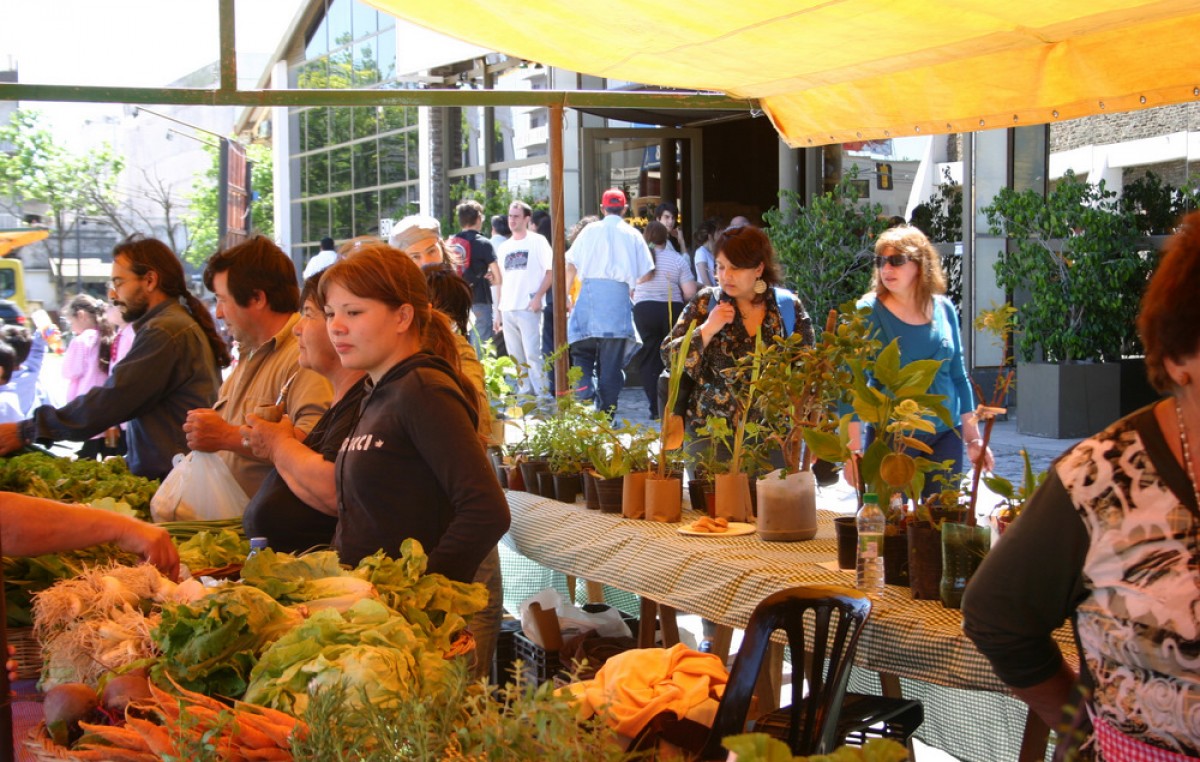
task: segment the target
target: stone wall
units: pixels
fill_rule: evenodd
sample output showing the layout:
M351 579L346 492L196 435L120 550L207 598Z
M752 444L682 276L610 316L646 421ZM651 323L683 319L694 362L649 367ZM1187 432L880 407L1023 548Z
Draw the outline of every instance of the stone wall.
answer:
M1192 130L1200 130L1200 104L1186 103L1138 111L1090 116L1051 124L1050 135L1051 152L1065 151L1089 145L1104 145Z

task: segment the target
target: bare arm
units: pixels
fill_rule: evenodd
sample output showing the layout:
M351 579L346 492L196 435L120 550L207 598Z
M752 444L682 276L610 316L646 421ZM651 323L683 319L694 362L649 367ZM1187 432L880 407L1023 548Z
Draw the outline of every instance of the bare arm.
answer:
M249 414L247 426L242 427L242 433L255 455L271 462L292 492L304 503L321 512L333 516L337 516L337 506L334 464L302 442L287 415L277 424Z
M1011 688L1015 696L1023 701L1051 728L1055 728L1062 722L1063 708L1069 701L1073 687L1078 681L1078 677L1064 661L1055 675L1039 684L1025 688Z
M542 282L530 301L528 309L534 312L541 312L543 305L543 297L550 289L553 275L552 270L548 269L545 274Z
M179 557L175 547L165 529L125 516L98 509L61 503L45 499L10 493L0 493L0 533L3 537L5 554L28 556L72 550L107 543L114 543L123 549L140 555L172 579L178 578Z

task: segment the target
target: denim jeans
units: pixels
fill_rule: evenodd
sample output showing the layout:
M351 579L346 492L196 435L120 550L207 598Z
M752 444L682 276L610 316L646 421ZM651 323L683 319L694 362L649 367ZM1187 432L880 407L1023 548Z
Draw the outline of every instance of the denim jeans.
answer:
M583 371L582 386L578 391L579 399L593 400L597 409L614 412L617 406L619 395L624 385L624 372L622 366L625 352L626 340L622 338L589 338L571 344L570 351L572 364L579 367Z
M482 357L482 344L493 338L493 305L489 303L474 303L470 309L474 319L473 324L470 328L470 340L477 357Z

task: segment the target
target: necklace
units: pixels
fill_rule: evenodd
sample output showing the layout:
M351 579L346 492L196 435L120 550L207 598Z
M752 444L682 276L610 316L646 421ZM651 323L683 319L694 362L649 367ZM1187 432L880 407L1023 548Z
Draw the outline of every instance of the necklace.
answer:
M1197 506L1200 507L1200 486L1198 486L1189 447L1189 443L1184 422L1181 404L1177 398L1175 404L1182 452L1185 465L1192 487Z

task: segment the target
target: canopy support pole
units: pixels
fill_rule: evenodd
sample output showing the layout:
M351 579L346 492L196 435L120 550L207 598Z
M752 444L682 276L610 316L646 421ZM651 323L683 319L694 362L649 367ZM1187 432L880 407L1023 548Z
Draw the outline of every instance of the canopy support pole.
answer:
M568 286L566 282L565 251L564 195L563 178L564 159L563 150L563 107L559 105L550 105L548 122L550 165L550 210L553 234L553 264L552 269L554 350L567 344L567 310ZM555 397L566 393L570 363L569 350L565 350L555 358Z

